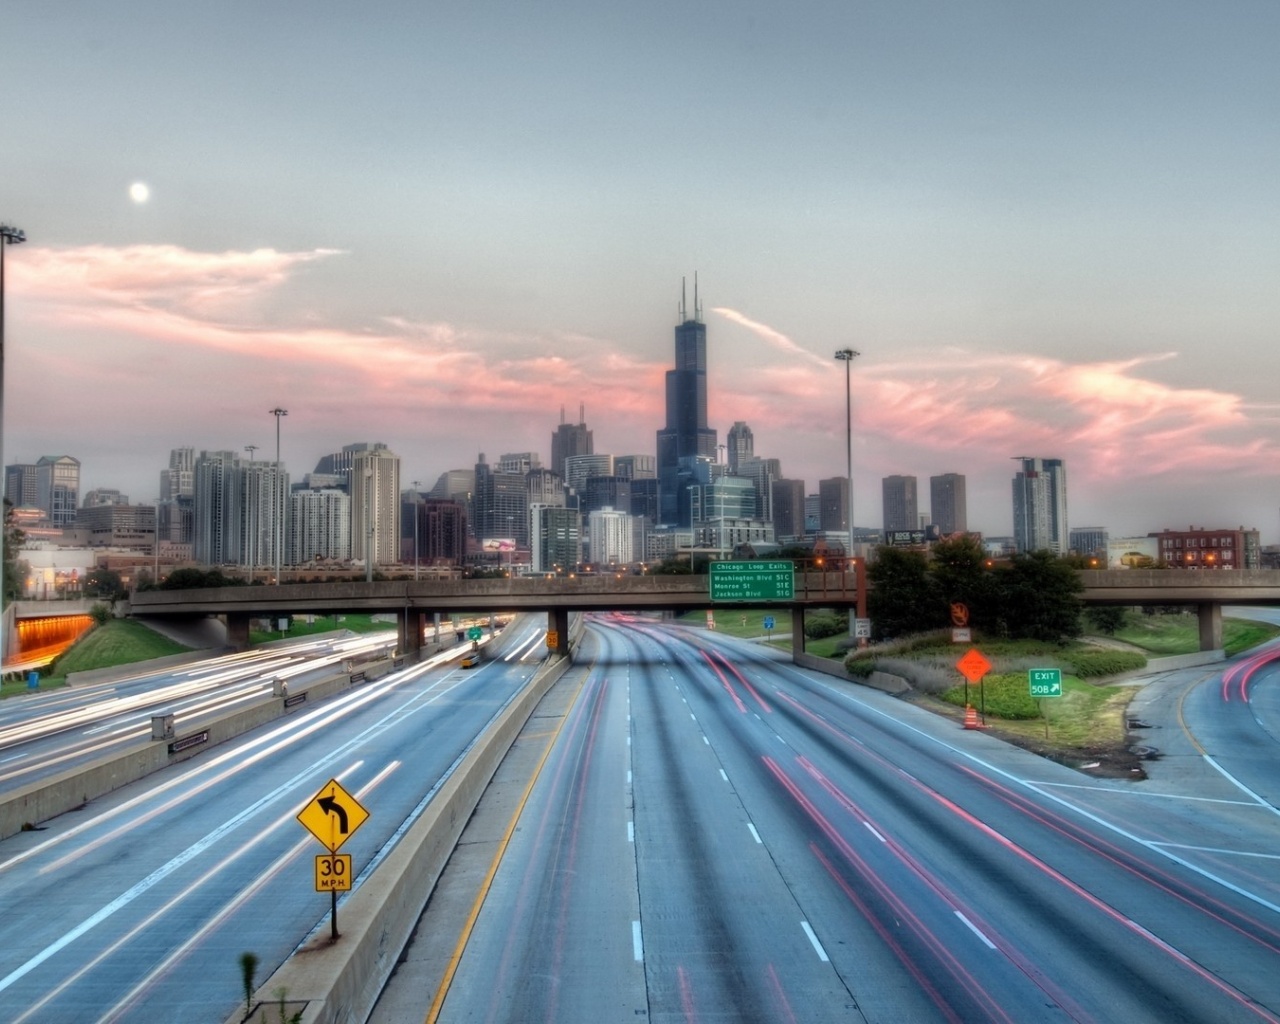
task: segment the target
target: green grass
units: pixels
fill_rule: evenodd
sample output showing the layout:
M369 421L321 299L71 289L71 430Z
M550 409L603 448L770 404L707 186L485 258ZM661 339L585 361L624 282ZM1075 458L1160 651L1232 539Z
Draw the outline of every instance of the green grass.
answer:
M278 630L267 632L256 630L250 630L250 645L256 645L284 638L296 638L346 629L356 633L365 633L396 630L396 623L386 621L373 621L371 614L347 614L339 616L315 616L314 623L307 623L305 616L293 616L290 628L283 636Z
M1115 638L1144 649L1157 656L1168 656L1194 653L1199 650L1199 629L1197 616L1193 614L1161 614L1146 616L1131 612L1123 627L1115 633ZM1229 657L1280 635L1280 626L1251 620L1228 618L1223 621L1224 648Z
M1132 688L1119 686L1097 686L1070 676L1063 676L1063 697L1037 700L1030 698L1026 672L989 676L984 680L986 715L998 719L1001 730L1040 739L1044 737L1044 718L1048 719L1050 739L1056 744L1081 747L1103 743L1123 743L1125 736L1123 711L1134 692ZM941 700L964 707L965 688L958 686L941 694ZM969 703L976 708L981 707L982 693L978 686L969 686Z
M714 610L716 632L739 638L755 638L767 636L771 631L764 629L763 619L767 616L773 616L775 623L772 634L783 634L789 637L791 622L789 613L785 610L771 612L758 609L742 610L722 607ZM837 645L845 637L838 636L806 641L805 652L818 657L833 658L842 658L846 652ZM686 613L676 620L683 624L706 628L706 611L700 610ZM771 641L771 646L788 651L793 648L790 638Z
M114 619L91 630L56 660L49 670L48 681L51 685L61 685L69 673L129 664L191 650L132 619Z

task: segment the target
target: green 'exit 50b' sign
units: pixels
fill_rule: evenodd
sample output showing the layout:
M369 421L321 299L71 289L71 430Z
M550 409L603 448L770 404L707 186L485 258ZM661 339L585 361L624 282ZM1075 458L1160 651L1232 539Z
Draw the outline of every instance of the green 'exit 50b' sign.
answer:
M1063 696L1061 670L1057 668L1028 669L1030 697L1059 697Z

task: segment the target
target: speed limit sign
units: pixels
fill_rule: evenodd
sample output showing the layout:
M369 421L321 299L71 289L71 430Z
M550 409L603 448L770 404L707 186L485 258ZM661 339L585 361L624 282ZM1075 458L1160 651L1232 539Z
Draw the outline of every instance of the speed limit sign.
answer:
M315 857L315 891L349 891L351 887L351 875L352 859L350 854L323 854Z

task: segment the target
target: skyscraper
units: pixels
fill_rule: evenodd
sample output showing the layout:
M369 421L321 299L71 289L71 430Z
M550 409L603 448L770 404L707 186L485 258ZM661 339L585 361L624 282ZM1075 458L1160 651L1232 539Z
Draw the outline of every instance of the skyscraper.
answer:
M481 540L514 539L518 547L527 547L529 540L528 510L529 506L529 491L525 473L502 473L488 463L482 452L475 467L474 513L475 517L474 535Z
M882 479L883 524L885 531L915 530L919 528L918 504L918 482L915 476L894 475Z
M372 557L374 565L396 564L400 558L400 459L383 444L376 444L354 452L351 460L349 493L351 498L352 559L363 562Z
M193 465L193 540L195 561L208 565L241 564L244 535L242 531L245 481L238 452L225 451L201 451Z
M964 474L946 473L930 478L931 521L944 536L952 534L968 532L967 515L966 480Z
M1015 543L1019 552L1046 550L1064 555L1069 549L1069 532L1067 520L1067 494L1065 466L1063 460L1026 457L1016 457L1021 466L1012 483L1013 514Z
M74 524L78 506L80 467L79 460L67 455L41 457L36 464L37 502L54 527L68 527Z
M157 529L161 540L176 544L193 543L193 509L195 453L193 447L171 449L168 468L161 471L159 496L160 500Z
M849 482L847 477L840 476L819 481L819 520L818 527L821 532L849 533L848 508Z
M803 480L775 479L771 486L771 500L775 537L779 543L803 538L805 534L805 501L804 484Z
M576 424L565 423L563 406L561 410L561 421L551 440L551 469L562 478L566 478L565 460L571 456L593 454L593 432L587 428L585 421L585 406L580 404L580 421Z
M657 455L659 486L659 517L662 524L688 527L690 523L688 503L681 501L681 491L690 481L688 477L691 467L699 457L715 462L717 433L707 425L706 327L702 320L695 275L693 316L688 315L683 288L679 312L681 322L675 329L675 368L666 372L666 426L657 432Z
M754 441L753 434L749 426L743 421L735 421L727 435L727 459L730 473L738 474L743 462L754 457Z

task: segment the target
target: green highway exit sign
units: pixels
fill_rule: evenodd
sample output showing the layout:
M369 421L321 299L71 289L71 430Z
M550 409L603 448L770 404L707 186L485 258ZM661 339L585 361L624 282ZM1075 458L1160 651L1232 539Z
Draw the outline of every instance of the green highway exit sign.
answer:
M1057 668L1028 669L1030 697L1059 697L1063 695L1061 675L1061 670Z
M794 599L794 563L789 561L768 562L720 561L710 563L710 597L713 602L789 601Z

